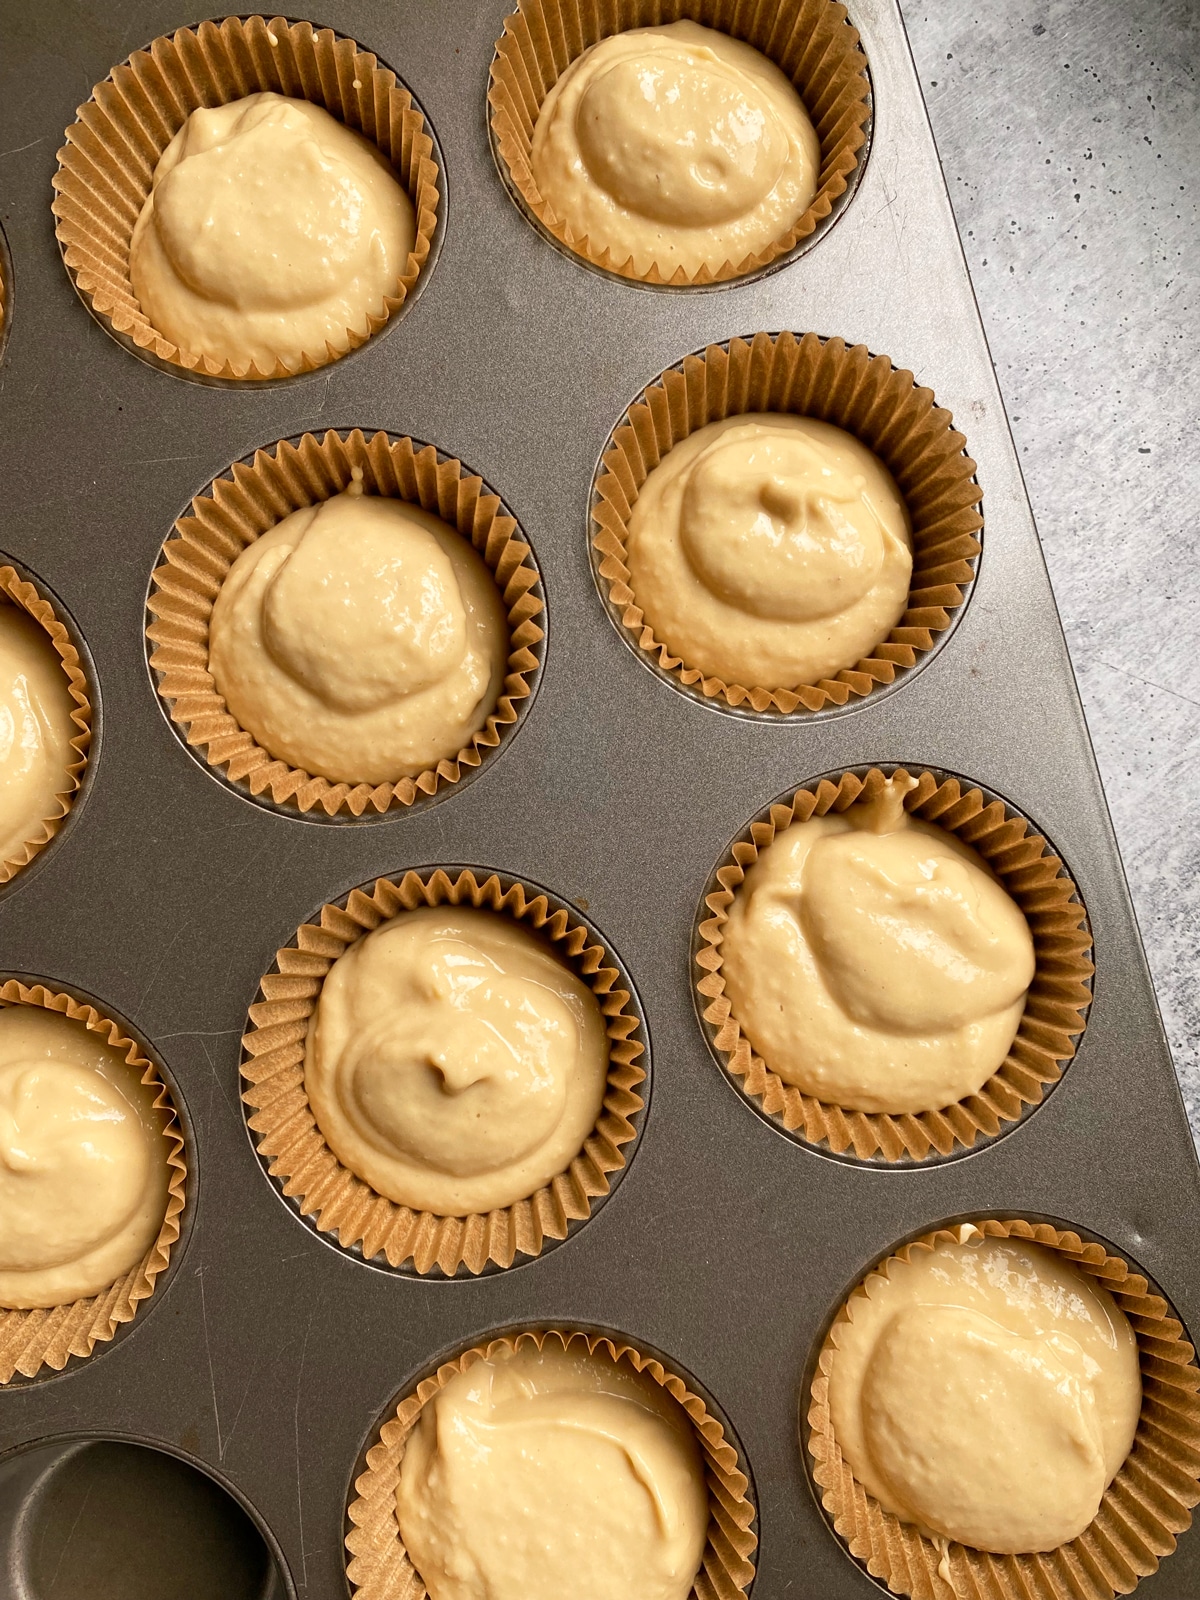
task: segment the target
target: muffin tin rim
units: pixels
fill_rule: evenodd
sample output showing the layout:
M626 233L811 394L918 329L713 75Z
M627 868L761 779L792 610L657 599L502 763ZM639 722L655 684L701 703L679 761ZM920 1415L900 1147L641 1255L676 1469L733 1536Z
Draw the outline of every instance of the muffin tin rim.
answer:
M98 1432L81 1429L65 1429L21 1442L0 1451L0 1468L26 1454L57 1445L75 1443L81 1446L106 1443L129 1444L174 1458L219 1486L247 1516L262 1539L284 1586L284 1594L279 1600L297 1600L297 1594L283 1550L269 1524L241 1487L225 1474L220 1464L215 1466L172 1441L134 1432L109 1430Z

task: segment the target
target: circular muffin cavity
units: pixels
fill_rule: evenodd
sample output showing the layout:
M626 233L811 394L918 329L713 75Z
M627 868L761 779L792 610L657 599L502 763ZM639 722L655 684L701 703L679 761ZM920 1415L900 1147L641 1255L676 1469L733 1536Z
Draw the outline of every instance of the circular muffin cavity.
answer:
M452 790L512 734L530 706L542 660L544 603L533 553L500 499L460 464L408 438L355 432L289 440L240 463L195 500L164 546L148 599L150 664L158 690L181 737L241 794L293 814L337 821L384 815Z
M0 564L0 884L8 883L48 845L62 827L79 795L92 741L93 703L83 659L69 629L41 586L6 562Z
M911 1163L959 1155L1009 1130L1040 1104L1076 1051L1091 997L1090 929L1074 883L1046 840L1008 803L948 774L871 767L827 775L771 804L734 842L702 897L693 944L698 1015L715 1058L752 1105L785 1133L834 1155L857 1161Z
M155 1065L120 1027L82 999L13 978L0 983L0 1383L62 1369L71 1356L86 1357L100 1341L108 1341L153 1292L179 1236L186 1173L183 1139L173 1099Z
M891 1253L849 1294L823 1340L806 1402L810 1464L825 1511L852 1553L896 1593L942 1600L973 1591L1016 1600L1034 1560L1045 1600L1104 1600L1130 1589L1169 1553L1200 1495L1194 1449L1200 1378L1191 1346L1166 1302L1122 1258L1051 1223L989 1218L935 1230Z
M178 1593L181 1573L187 1600L284 1600L294 1593L278 1543L255 1508L225 1479L169 1441L151 1443L77 1430L25 1443L0 1459L0 1543L5 1548L9 1589L15 1595L87 1596L91 1600L142 1600Z
M394 318L429 269L438 226L441 182L436 148L423 114L394 74L352 41L310 24L256 16L203 23L162 37L115 69L80 110L59 156L54 208L59 242L76 288L103 325L128 347L170 370L210 381L276 380L311 371L357 348Z
M307 922L264 978L244 1042L244 1099L259 1158L303 1219L370 1264L423 1275L466 1276L510 1267L567 1238L602 1203L622 1174L638 1131L648 1073L644 1025L625 969L596 931L567 904L520 880L453 867L410 871L397 881L379 878Z
M832 0L791 0L767 13L730 19L726 7L700 0L669 10L647 3L623 7L619 22L573 0L536 0L508 16L493 59L489 94L491 139L499 171L524 212L546 236L592 267L636 282L677 287L704 286L761 272L809 245L846 203L861 173L870 132L871 94L866 59L844 7Z
M591 500L591 551L596 585L621 638L674 687L717 709L766 718L838 711L903 681L948 637L969 596L980 551L981 494L963 438L930 393L883 356L812 334L760 334L687 357L645 389L612 432L597 469Z
M468 1600L485 1593L497 1600L537 1600L578 1589L603 1600L686 1600L689 1596L744 1596L754 1578L754 1507L736 1441L693 1383L617 1336L553 1329L499 1334L440 1364L406 1393L374 1436L348 1512L348 1578L359 1600L403 1592L439 1600Z

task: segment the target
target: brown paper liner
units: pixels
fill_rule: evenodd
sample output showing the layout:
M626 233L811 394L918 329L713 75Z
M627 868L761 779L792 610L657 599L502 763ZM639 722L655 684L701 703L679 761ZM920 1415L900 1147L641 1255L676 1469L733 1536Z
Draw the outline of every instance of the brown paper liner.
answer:
M657 1359L614 1337L552 1329L497 1336L444 1363L401 1401L366 1456L366 1470L354 1482L358 1497L348 1507L348 1520L354 1525L344 1541L351 1556L346 1572L358 1600L425 1600L427 1590L401 1542L396 1509L396 1494L406 1442L425 1404L451 1380L479 1360L532 1342L539 1350L548 1339L558 1339L566 1349L581 1343L591 1355L599 1351L648 1375L678 1402L692 1422L705 1463L710 1511L708 1538L701 1567L691 1591L692 1600L733 1600L745 1594L756 1572L752 1557L758 1541L751 1527L755 1516L747 1477L740 1467L737 1450L702 1399Z
M393 73L352 41L310 24L255 16L204 22L159 38L112 71L80 108L58 156L53 212L65 263L82 297L121 340L160 360L207 378L264 380L315 370L364 343L401 308L429 257L438 218L441 179L424 117ZM347 329L345 345L291 367L282 361L268 371L249 362L224 364L185 351L154 329L141 309L130 282L129 255L133 230L148 195L157 161L193 109L222 105L264 90L320 104L344 124L373 141L392 164L416 211L416 238L398 286L362 328Z
M911 372L895 369L889 359L836 339L785 332L775 336L761 333L689 356L645 389L613 432L603 455L592 497L593 561L611 612L655 666L685 690L731 707L762 713L814 712L864 697L912 667L957 620L980 553L981 493L963 435L953 429L951 413L936 406L932 391L916 385ZM913 526L913 568L907 610L871 655L814 685L773 689L729 683L703 673L666 649L639 608L626 561L626 534L638 493L652 470L674 445L709 423L737 415L763 412L790 413L819 419L850 431L884 461L902 492Z
M530 547L519 537L518 525L478 477L467 474L459 461L440 458L435 448L378 432L368 440L358 429L346 435L329 430L320 441L310 434L255 453L253 464L239 463L195 500L162 549L163 563L155 570L147 606L155 620L146 629L159 692L191 747L199 747L210 765L255 796L306 813L319 806L328 816L403 808L472 772L516 725L531 695L541 663L540 579ZM258 745L227 709L208 667L209 625L217 592L240 551L291 512L327 499L350 485L354 470L360 470L365 491L406 500L445 520L473 545L492 572L507 609L510 636L506 675L496 707L467 746L415 777L378 785L341 783L291 767Z
M63 790L55 796L52 813L35 826L30 836L11 857L0 859L0 884L7 883L46 846L61 828L81 787L92 738L92 705L88 681L78 652L65 626L35 584L21 577L11 565L0 565L0 605L7 601L21 608L44 629L60 659L74 706L70 715L76 730L68 744L74 755L65 770Z
M489 98L492 139L501 171L532 216L556 239L597 268L650 283L689 286L725 281L759 271L790 252L828 219L859 165L871 118L871 94L866 58L844 6L833 0L778 0L770 6L747 5L736 0L620 0L617 5L600 0L522 0L518 10L507 16L491 67ZM532 172L532 140L538 114L549 92L570 64L602 38L631 29L668 24L686 18L748 42L780 67L799 93L820 140L821 158L817 194L808 210L782 235L762 251L712 269L706 266L689 276L681 266L665 278L655 265L645 274L571 230L541 195Z
M938 1574L943 1548L881 1507L852 1476L833 1434L828 1404L829 1375L840 1328L851 1315L855 1299L866 1291L861 1283L838 1314L819 1357L810 1397L808 1448L824 1508L853 1555L896 1594L919 1600L1111 1600L1114 1594L1127 1594L1174 1550L1178 1535L1191 1524L1191 1509L1200 1499L1200 1375L1193 1348L1169 1306L1125 1261L1098 1244L1045 1223L988 1219L973 1224L985 1237L1025 1239L1054 1250L1107 1289L1128 1318L1137 1337L1143 1387L1142 1412L1131 1453L1103 1497L1097 1517L1078 1538L1050 1553L1000 1556L951 1542L947 1554L953 1584ZM891 1260L904 1260L959 1237L959 1228L943 1228L907 1245L873 1271L886 1274Z
M610 1190L609 1174L627 1165L623 1148L637 1136L633 1120L645 1103L637 1090L647 1074L639 1062L645 1047L637 1036L640 1024L613 958L585 925L519 881L457 869L454 878L440 868L406 872L398 883L384 878L350 893L344 906L325 904L316 923L301 926L295 944L276 952L275 969L261 980L261 1000L250 1008L250 1028L244 1039L244 1102L255 1111L248 1119L260 1156L285 1193L321 1232L335 1235L344 1249L360 1249L364 1261L383 1257L392 1268L410 1261L416 1273L479 1274L491 1266L507 1269L519 1256L538 1257L549 1240L562 1240ZM604 1017L610 1046L607 1090L597 1125L567 1169L529 1197L504 1208L459 1218L416 1211L387 1199L339 1162L318 1128L304 1086L305 1041L325 975L348 946L401 911L446 904L486 908L511 917L540 932L561 959L591 986Z
M154 1109L160 1113L170 1172L166 1211L160 1232L141 1262L100 1294L53 1308L19 1311L0 1308L0 1385L9 1383L16 1374L33 1379L44 1367L60 1372L71 1357L89 1357L98 1343L111 1341L120 1325L132 1321L140 1305L151 1296L179 1238L187 1175L184 1142L175 1104L155 1065L120 1027L90 1005L39 984L28 986L16 979L0 982L0 1007L23 1004L58 1012L104 1036L109 1045L123 1052L127 1063L141 1069L141 1083L158 1088Z
M780 1078L750 1046L726 994L721 949L729 907L757 857L787 827L877 796L886 780L884 772L874 767L861 776L849 771L775 804L736 841L715 876L720 887L704 898L711 916L699 923L695 961L702 974L695 983L710 1042L741 1089L767 1113L806 1141L861 1160L916 1161L968 1149L999 1134L1039 1104L1076 1051L1091 999L1091 932L1076 887L1046 840L999 800L987 801L979 789L923 771L904 802L907 812L951 831L982 856L1026 916L1034 941L1036 966L1018 1031L1005 1061L975 1094L940 1110L896 1115L849 1110L819 1100ZM902 766L891 773L908 777Z

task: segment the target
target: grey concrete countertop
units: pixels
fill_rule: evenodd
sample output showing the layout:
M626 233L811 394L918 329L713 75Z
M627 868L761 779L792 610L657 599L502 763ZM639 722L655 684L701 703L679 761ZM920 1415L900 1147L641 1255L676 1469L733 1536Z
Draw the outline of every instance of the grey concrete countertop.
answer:
M1200 7L1192 0L902 0L903 11L1059 607L1194 1135L1200 1144L1200 967L1200 592L1196 528L1200 490L1200 364L1194 357L1200 294L1196 137L1200 126Z

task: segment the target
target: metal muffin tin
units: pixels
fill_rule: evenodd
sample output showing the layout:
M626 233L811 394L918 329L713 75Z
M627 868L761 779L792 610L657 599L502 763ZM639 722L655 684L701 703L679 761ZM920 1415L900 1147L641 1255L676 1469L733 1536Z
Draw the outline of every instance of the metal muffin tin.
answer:
M812 1490L797 1425L798 1395L821 1329L861 1272L893 1243L949 1219L994 1212L1056 1219L1098 1236L1157 1280L1189 1326L1200 1330L1197 1167L1044 566L895 0L852 0L871 68L876 121L859 189L813 246L775 272L701 293L648 292L580 266L530 228L495 171L486 126L487 69L510 0L325 0L308 19L350 35L398 73L426 110L445 159L445 239L421 293L387 334L318 373L262 389L199 386L134 359L82 308L56 251L50 207L56 151L79 103L129 51L197 16L166 0L78 7L5 0L0 7L0 212L12 261L0 394L1 547L61 598L90 648L105 730L86 798L52 852L0 894L0 967L83 991L129 1020L154 1048L178 1090L191 1134L187 1232L167 1281L115 1343L53 1375L0 1390L0 1452L80 1436L137 1440L192 1460L227 1485L261 1522L282 1572L250 1599L344 1596L345 1508L357 1462L395 1397L440 1355L520 1323L612 1328L667 1357L712 1396L742 1442L759 1509L756 1600L879 1594L827 1527ZM258 1165L239 1100L239 1040L261 976L313 907L379 875L465 859L543 884L585 910L631 971L648 1023L655 1087L632 1162L612 1198L563 1245L519 1270L451 1282L373 1270L301 1223ZM1085 900L1095 941L1095 996L1078 1057L1051 1097L1005 1137L955 1161L889 1170L840 1162L779 1135L722 1079L694 1014L689 946L698 899L728 843L771 798L831 770L887 761L956 771L1005 798L1056 843ZM541 689L528 718L467 788L365 827L318 827L252 803L200 769L165 722L148 676L142 629L148 578L174 517L213 477L254 449L305 431L357 427L411 434L467 461L506 499L534 545L545 586L550 634ZM591 580L588 515L592 476L610 430L643 386L690 351L735 336L786 329L841 336L908 366L954 414L984 487L984 551L971 599L946 645L896 689L835 717L749 720L688 699L645 669L619 640ZM28 1456L0 1462L0 1592L34 1600L22 1526L69 1558L71 1493ZM1193 1529L1138 1592L1173 1600L1200 1592L1200 1537ZM126 1580L121 1600L162 1600L154 1579ZM215 1579L198 1544L191 1590L206 1595ZM66 1444L38 1462L85 1460ZM101 1450L97 1472L127 1470Z

